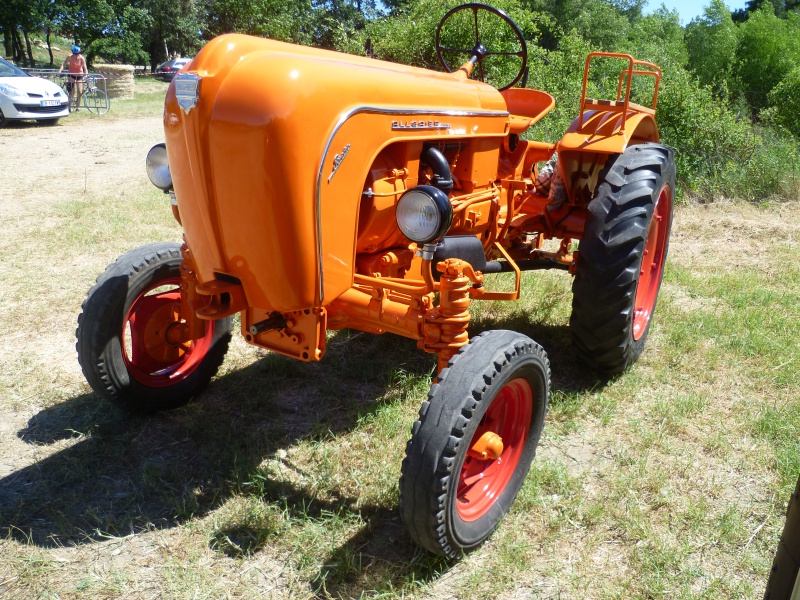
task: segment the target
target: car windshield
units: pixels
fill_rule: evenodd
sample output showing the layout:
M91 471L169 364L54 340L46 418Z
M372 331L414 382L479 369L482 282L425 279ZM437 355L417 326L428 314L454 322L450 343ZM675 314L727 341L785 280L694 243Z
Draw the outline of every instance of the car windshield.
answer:
M0 57L0 77L28 77L29 75L17 67L5 60Z

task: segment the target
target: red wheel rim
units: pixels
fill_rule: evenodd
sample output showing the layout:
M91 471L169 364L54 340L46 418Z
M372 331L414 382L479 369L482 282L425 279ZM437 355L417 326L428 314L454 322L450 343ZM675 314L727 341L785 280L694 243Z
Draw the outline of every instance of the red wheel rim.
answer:
M530 385L525 379L517 378L506 384L498 393L484 415L470 444L471 448L485 431L491 431L501 436L503 443L503 453L495 460L483 460L467 455L461 468L458 482L456 504L459 516L465 521L474 521L485 515L495 503L505 489L516 470L521 459L530 428L533 409L533 393Z
M633 322L633 338L638 341L643 335L646 330L653 313L662 277L666 256L671 214L671 190L669 185L664 185L655 204L646 239L637 287L635 299Z
M180 291L180 277L174 277L159 282L144 290L132 304L126 315L122 334L123 358L128 372L136 381L151 387L166 387L184 380L194 372L211 347L215 328L215 321L207 322L205 335L201 339L179 343L170 343L167 339L167 332L171 326L179 323Z

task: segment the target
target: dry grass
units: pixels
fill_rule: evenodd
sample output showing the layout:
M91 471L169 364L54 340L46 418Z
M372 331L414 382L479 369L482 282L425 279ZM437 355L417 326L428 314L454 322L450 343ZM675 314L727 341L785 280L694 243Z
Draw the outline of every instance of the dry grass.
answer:
M734 203L678 207L669 267L648 349L632 371L610 381L599 380L572 357L568 335L569 279L556 272L529 276L522 303L475 305L475 328L518 328L544 345L553 360L554 393L539 456L517 503L496 535L482 549L459 561L443 561L417 550L405 533L396 510L397 480L405 441L427 387L434 361L406 340L343 332L330 337L328 354L321 364L300 364L250 348L237 339L221 373L197 404L150 418L130 418L94 398L76 366L73 333L83 295L107 263L126 250L151 241L180 239L165 198L144 179L143 155L161 137L159 114L138 118L140 108L104 120L85 118L54 128L15 127L4 133L5 169L16 176L0 193L0 213L6 226L0 252L0 492L0 595L12 598L403 598L760 598L781 528L785 501L800 469L798 383L800 205L752 206Z

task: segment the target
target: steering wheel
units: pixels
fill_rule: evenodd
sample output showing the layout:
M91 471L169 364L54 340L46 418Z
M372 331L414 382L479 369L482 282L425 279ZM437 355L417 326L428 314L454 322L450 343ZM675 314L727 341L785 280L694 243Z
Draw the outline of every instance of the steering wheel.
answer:
M527 58L527 46L521 31L515 22L501 10L479 3L467 3L451 9L442 19L437 28L435 39L437 58L448 73L459 69L462 63L449 65L445 58L444 54L465 55L477 68L473 70L473 75L480 81L500 79L501 84L511 79L507 84L494 86L501 91L513 86L526 74ZM520 66L515 71L514 62L521 62ZM474 42L470 50L464 47ZM498 18L502 22L493 27ZM514 37L508 36L509 27ZM492 49L487 49L484 43L488 44ZM481 36L481 29L487 35ZM499 57L493 61L490 57Z

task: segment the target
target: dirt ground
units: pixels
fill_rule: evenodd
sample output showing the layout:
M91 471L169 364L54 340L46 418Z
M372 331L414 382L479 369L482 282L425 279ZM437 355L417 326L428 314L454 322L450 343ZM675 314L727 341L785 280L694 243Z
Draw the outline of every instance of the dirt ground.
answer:
M2 158L0 165L0 219L6 232L0 240L0 289L0 385L6 396L2 405L7 410L9 399L20 412L2 414L0 421L0 478L42 457L38 447L20 443L15 434L37 408L36 398L16 397L11 375L20 376L19 355L26 356L31 347L29 335L33 328L41 342L35 352L39 357L29 364L31 373L40 373L43 364L61 386L68 380L73 388L82 378L74 350L75 305L51 306L50 310L67 318L68 326L52 327L42 323L20 323L19 308L32 286L42 294L54 296L78 283L65 270L82 268L80 256L47 258L42 236L63 226L61 215L53 211L54 203L89 196L105 197L111 202L124 198L134 190L152 186L145 173L145 156L151 146L163 140L163 128L160 118L116 118L109 117L67 117L54 126L43 126L30 122L13 123L0 131ZM42 276L36 281L21 278L21 268L40 264Z
M163 127L160 118L113 118L109 112L108 117L64 118L55 126L44 126L28 122L12 123L0 132L3 150L0 197L0 216L4 219L18 219L28 212L26 208L33 208L57 194L62 198L94 191L116 196L123 186L138 186L149 185L144 168L144 159L149 148L155 143L163 140ZM35 220L37 211L31 209L29 216Z
M70 468L64 452L89 434L79 431L59 431L59 404L65 400L89 405L89 391L80 371L74 347L75 321L88 285L125 247L130 240L114 242L114 235L104 233L102 203L126 202L152 187L145 174L144 159L149 147L163 140L161 117L116 118L112 113L103 118L68 118L54 128L20 123L0 131L0 218L5 232L0 238L0 482L15 482L19 472L30 476L62 459L61 469ZM263 552L246 564L210 565L214 557L191 555L193 546L182 546L192 527L164 527L152 531L106 537L87 533L87 543L68 546L34 540L35 550L29 550L16 539L0 540L0 598L42 597L36 578L47 578L49 594L60 587L52 581L64 580L58 597L86 597L94 582L102 582L100 597L192 597L193 583L175 580L179 561L212 567L232 580L247 580L266 597L289 598L303 590L282 558ZM670 260L714 269L721 257L708 249L712 239L741 248L725 268L772 268L758 261L764 239L800 240L800 210L796 203L765 212L745 206L730 210L723 204L709 208L678 208ZM595 441L586 439L588 428L557 448L543 448L544 456L568 456L584 472L602 468ZM70 233L70 216L94 210L97 230L86 235L109 236L109 244L88 246ZM451 570L433 585L432 596L449 599L449 580L468 578L470 574L460 567ZM549 590L542 582L522 579L517 593L507 592L507 597L544 598L539 592ZM200 592L196 597L230 597L221 578L218 589ZM158 224L156 242L164 235L179 236L178 227ZM604 569L620 560L613 552L603 559ZM164 441L165 453L186 440ZM24 485L14 484L14 493L24 493ZM70 494L51 484L50 492ZM758 497L754 502L768 504L772 499ZM718 477L728 480L723 463ZM764 584L756 580L753 585L760 593ZM731 495L736 495L735 480L731 478ZM163 213L170 211L165 199Z
M53 215L50 208L55 200L90 195L120 198L137 188L151 186L144 169L145 156L152 145L163 140L163 126L159 117L133 118L82 118L73 116L60 120L57 126L43 126L30 122L13 123L0 131L0 145L3 155L0 165L0 222L4 223L6 251L30 259L41 247L40 240L32 232L46 232L49 227L59 227L58 217ZM9 320L19 303L8 287L15 264L7 259L0 263L0 280L6 281L5 290L0 295L0 370L8 375L13 355L24 354L29 341L23 332ZM82 376L75 355L74 339L71 327L47 328L46 360L68 380L78 382ZM9 439L30 416L25 409L13 417L5 414L0 421L0 478L34 459L28 452L36 448L26 445L18 447L12 452L8 446ZM70 284L61 280L47 294ZM78 256L69 265L76 269ZM16 398L23 405L24 398Z

